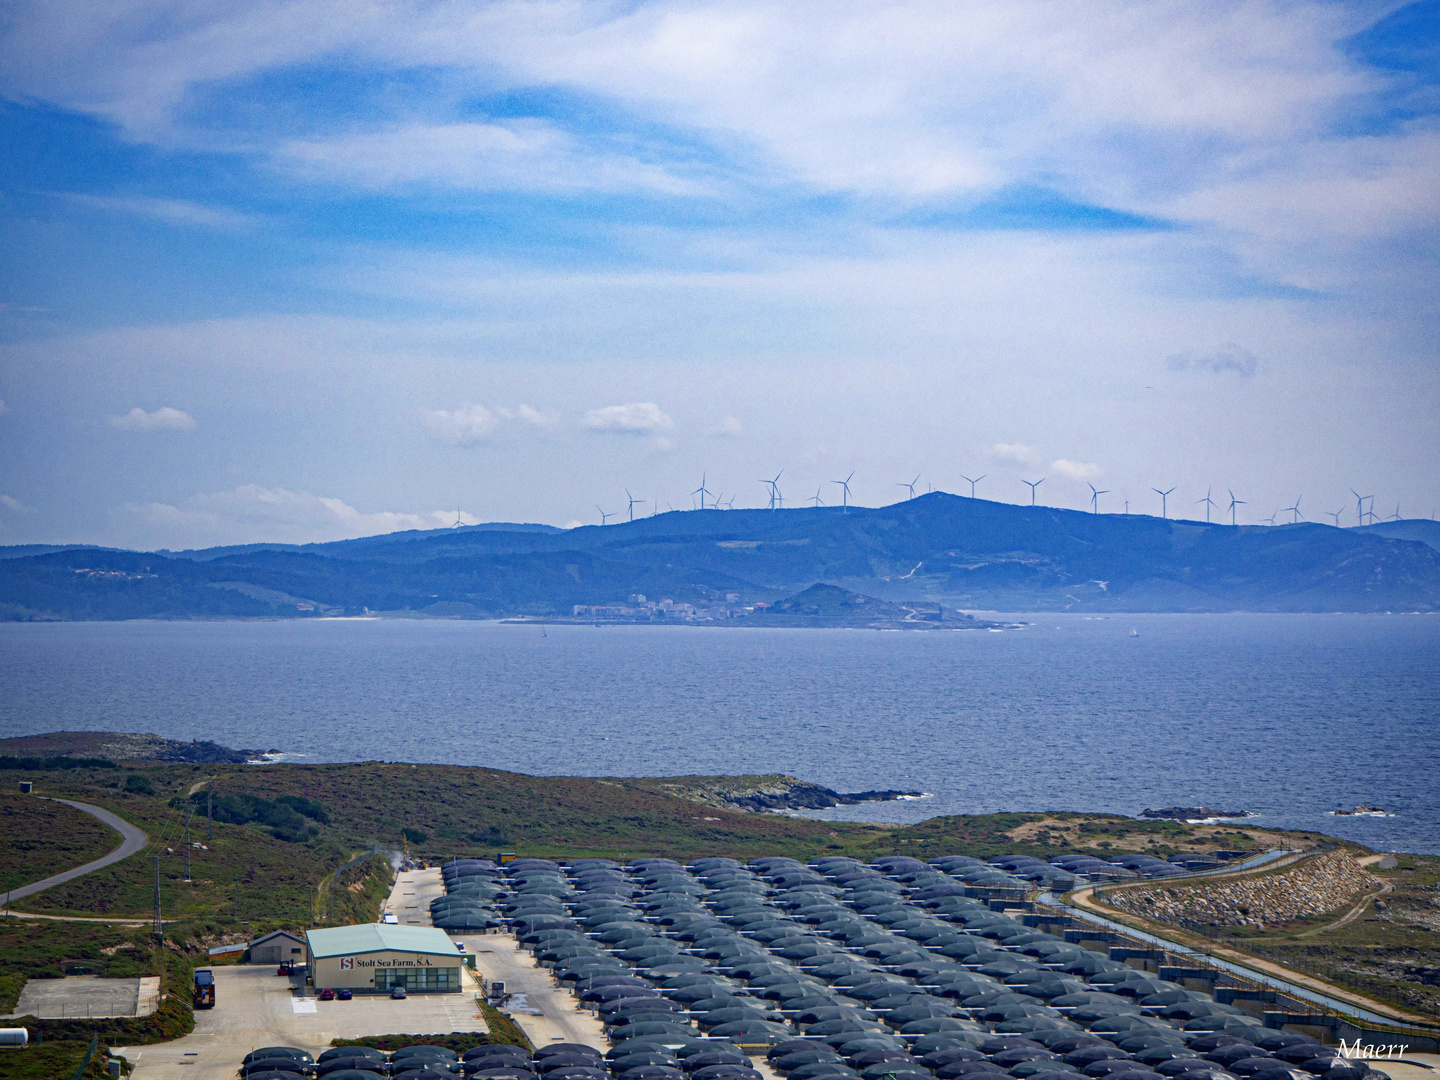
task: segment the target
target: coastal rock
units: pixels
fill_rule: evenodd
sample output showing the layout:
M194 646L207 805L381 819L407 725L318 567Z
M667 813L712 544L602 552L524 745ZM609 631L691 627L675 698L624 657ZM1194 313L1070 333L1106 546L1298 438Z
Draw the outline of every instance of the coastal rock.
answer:
M685 777L667 778L659 782L667 793L719 809L750 811L774 811L829 808L841 805L921 797L923 792L885 789L851 793L844 793L788 775L774 774L754 777Z

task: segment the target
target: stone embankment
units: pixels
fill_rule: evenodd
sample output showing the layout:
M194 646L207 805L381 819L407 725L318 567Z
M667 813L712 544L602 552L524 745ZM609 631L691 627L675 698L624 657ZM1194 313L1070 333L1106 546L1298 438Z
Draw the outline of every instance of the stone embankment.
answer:
M1160 885L1116 890L1106 893L1103 899L1120 910L1170 923L1221 926L1261 926L1334 912L1354 902L1356 895L1379 886L1379 881L1345 851L1334 851L1306 859L1286 871L1187 885Z

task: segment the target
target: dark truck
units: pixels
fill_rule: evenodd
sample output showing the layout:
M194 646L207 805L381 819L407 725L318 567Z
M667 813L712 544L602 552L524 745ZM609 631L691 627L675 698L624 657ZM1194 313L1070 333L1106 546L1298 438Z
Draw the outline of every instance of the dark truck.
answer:
M194 971L193 994L193 1007L198 1009L203 1008L213 1008L216 1002L215 985L212 971L208 969L198 969Z

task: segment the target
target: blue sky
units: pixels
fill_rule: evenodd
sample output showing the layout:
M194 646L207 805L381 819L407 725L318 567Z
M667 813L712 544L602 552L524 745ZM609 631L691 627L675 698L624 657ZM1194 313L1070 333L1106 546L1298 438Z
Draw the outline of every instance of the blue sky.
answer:
M1037 476L1042 502L1087 508L1094 482L1104 511L1158 512L1157 486L1191 517L1207 490L1235 492L1241 521L1260 522L1294 501L1315 521L1374 491L1377 513L1428 517L1440 502L1437 246L1440 199L1440 3L1332 3L672 3L83 0L77 5L11 4L0 41L0 543L86 541L150 547L331 538L462 520L590 521L624 507L626 488L660 509L687 507L701 476L735 506L762 505L777 469L788 501L833 496L849 472L859 502L889 503L918 471L921 489L967 490L1024 503Z

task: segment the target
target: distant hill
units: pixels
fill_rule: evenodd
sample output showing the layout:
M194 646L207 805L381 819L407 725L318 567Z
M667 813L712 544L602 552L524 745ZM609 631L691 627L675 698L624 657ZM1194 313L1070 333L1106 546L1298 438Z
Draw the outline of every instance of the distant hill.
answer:
M774 602L821 583L899 604L1010 611L1440 611L1440 554L1424 521L1345 530L1312 523L1278 526L1235 526L1023 506L934 493L886 507L672 512L627 523L562 530L541 526L474 527L405 533L296 548L266 545L176 554L72 548L0 559L0 618L78 619L305 616L383 612L459 617L569 614L573 605L621 604L632 593L702 605L734 592L742 603ZM1413 539L1380 531L1403 527L1420 530Z
M1440 551L1440 521L1428 519L1406 519L1370 525L1359 531L1393 539L1401 539L1422 542Z
M937 604L895 603L864 595L832 585L818 583L797 594L730 622L734 625L757 626L816 627L820 626L883 629L983 629L996 627L1002 624L978 620L971 615Z

